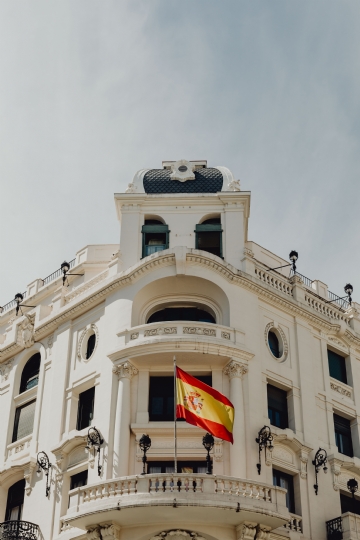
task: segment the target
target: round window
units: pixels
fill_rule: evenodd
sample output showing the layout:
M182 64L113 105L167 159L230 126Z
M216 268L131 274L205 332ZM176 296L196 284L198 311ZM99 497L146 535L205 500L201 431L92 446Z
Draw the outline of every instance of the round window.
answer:
M283 362L286 360L288 353L288 345L287 341L286 336L282 328L278 325L275 327L274 323L269 323L265 329L265 341L272 356L278 360L278 361Z
M271 352L276 358L280 358L280 351L279 340L277 336L274 331L269 331L268 336L268 342Z
M93 333L88 337L87 343L85 357L87 359L89 359L92 355L94 351L96 343L96 335L97 334Z

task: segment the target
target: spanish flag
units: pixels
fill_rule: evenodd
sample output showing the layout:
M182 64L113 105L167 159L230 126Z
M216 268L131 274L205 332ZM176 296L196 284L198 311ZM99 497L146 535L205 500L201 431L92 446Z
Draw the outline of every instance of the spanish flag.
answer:
M176 418L183 418L189 423L200 427L212 434L214 436L233 443L233 434L234 408L232 404L224 395L180 369L176 366L176 392L177 396Z

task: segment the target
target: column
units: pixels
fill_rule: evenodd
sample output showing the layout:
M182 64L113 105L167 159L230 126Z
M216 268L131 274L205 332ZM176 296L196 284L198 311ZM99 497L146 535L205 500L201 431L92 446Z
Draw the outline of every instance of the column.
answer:
M131 399L131 378L138 373L137 368L128 361L114 367L113 371L118 377L118 391L116 409L114 435L114 456L113 467L115 477L128 476L129 454L130 445Z
M233 432L234 443L230 448L230 475L240 478L246 478L246 448L245 425L244 400L242 385L242 376L248 372L248 366L233 360L224 368L224 374L228 375L230 380L230 400L234 406L235 414Z

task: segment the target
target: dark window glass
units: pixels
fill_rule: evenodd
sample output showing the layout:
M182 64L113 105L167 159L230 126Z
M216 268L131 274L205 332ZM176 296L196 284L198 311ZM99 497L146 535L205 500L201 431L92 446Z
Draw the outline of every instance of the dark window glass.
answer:
M267 385L268 405L268 413L271 424L280 428L284 429L288 427L288 419L287 396L287 392L269 384Z
M166 377L160 377L150 377L149 402L149 417L150 421L174 421L174 376ZM212 376L198 376L197 379L212 387Z
M88 470L85 470L70 477L70 490L87 485L88 474Z
M175 307L173 308L166 308L158 311L152 314L149 318L147 322L148 324L151 323L167 321L194 321L212 323L216 323L215 319L211 314L204 310L196 308L190 307Z
M196 225L196 231L195 229L196 237L196 249L200 249L211 253L220 257L222 257L222 234L221 223L220 218L214 218L212 219L206 220L201 224Z
M346 367L345 358L338 354L330 350L327 350L328 356L329 372L331 377L336 379L346 384L347 384Z
M17 408L15 412L15 417L13 434L12 443L26 436L31 434L33 430L34 416L36 403L36 399L24 405Z
M25 365L22 374L20 386L20 394L31 388L38 385L39 373L41 358L40 352L31 357Z
M355 496L355 501L350 494L340 493L341 513L343 514L349 512L360 514L360 502L359 498Z
M168 226L164 224L157 220L145 220L145 223L142 228L143 242L142 258L152 254L169 248L169 233Z
M335 438L337 447L339 452L350 457L353 457L353 452L351 432L350 422L349 420L338 415L334 413L334 420Z
M292 476L275 469L273 469L273 485L287 489L286 500L286 505L290 513L295 513L294 491L293 480Z
M177 461L177 473L194 474L205 474L207 470L207 466L206 461ZM173 473L174 471L174 461L168 461L156 462L150 461L147 465L148 474Z
M88 339L87 343L86 358L87 359L89 359L91 356L95 348L96 340L96 336L95 334L91 334Z
M25 479L22 479L11 486L8 491L7 503L5 517L5 521L17 520L21 520L22 515L22 511L24 499Z
M95 387L90 388L90 389L79 394L78 410L77 423L77 430L79 431L90 426L93 418L94 403L95 391Z
M269 330L268 337L268 341L270 349L272 353L276 358L280 358L280 353L279 342L278 338L275 333L276 332L270 331Z

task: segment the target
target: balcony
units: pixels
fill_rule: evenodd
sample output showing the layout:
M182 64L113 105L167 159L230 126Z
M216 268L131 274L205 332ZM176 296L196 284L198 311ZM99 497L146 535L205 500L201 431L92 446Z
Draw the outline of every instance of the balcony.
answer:
M343 514L339 517L326 522L327 534L327 540L360 540L360 515L348 512Z
M39 526L33 523L25 521L19 521L13 520L0 523L0 540L38 540L40 537Z
M160 522L170 524L175 522L200 523L221 526L225 523L234 527L245 521L259 523L270 529L286 526L291 518L285 504L285 489L269 485L231 477L201 474L151 474L144 476L128 476L74 489L69 494L69 508L67 514L62 517L63 524L77 527L84 530L99 522L112 522L124 527L140 524L144 526Z

